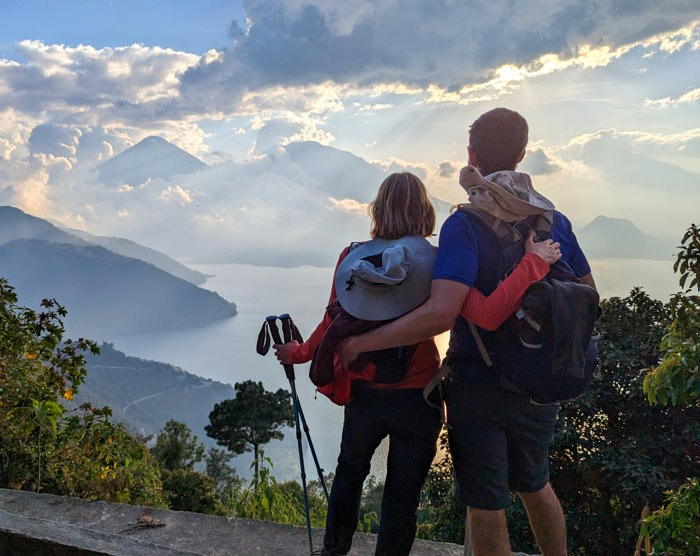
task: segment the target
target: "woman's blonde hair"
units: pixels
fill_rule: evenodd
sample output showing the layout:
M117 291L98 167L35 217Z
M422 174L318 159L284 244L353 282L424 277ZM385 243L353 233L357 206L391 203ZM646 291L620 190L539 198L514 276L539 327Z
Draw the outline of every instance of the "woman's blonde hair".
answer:
M382 183L375 198L367 208L372 221L370 232L371 238L397 239L404 236L418 235L424 237L432 236L434 230L436 219L434 208L429 199L427 191L421 180L412 173L392 173Z

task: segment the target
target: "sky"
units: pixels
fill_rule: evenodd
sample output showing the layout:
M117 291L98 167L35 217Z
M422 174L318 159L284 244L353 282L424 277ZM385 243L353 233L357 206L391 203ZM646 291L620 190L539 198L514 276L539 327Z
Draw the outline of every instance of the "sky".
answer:
M530 145L521 169L532 174L534 185L580 228L598 215L629 219L648 234L677 238L698 217L700 202L700 4L694 0L536 0L525 2L498 0L324 0L164 1L3 1L0 23L0 204L10 204L60 224L100 234L127 237L186 260L299 264L331 264L342 246L367 234L366 193L329 188L318 175L363 176L365 162L384 172L407 170L420 175L434 196L452 203L465 198L456 177L465 163L468 125L488 109L502 105L519 111L530 123ZM95 167L150 135L159 135L210 165L193 174L117 186L100 183ZM290 158L287 144L310 140L355 155L343 158L326 148L302 166Z

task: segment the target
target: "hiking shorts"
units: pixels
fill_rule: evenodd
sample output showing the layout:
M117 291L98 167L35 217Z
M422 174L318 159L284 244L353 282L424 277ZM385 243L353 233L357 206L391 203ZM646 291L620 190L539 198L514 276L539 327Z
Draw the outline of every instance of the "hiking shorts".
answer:
M559 404L535 405L523 394L509 391L498 385L474 386L460 385L457 380L448 380L445 386L445 398L447 409L449 443L455 471L455 495L463 502L473 508L488 510L501 510L509 504L509 490L528 493L542 489L549 482L549 447L552 442Z

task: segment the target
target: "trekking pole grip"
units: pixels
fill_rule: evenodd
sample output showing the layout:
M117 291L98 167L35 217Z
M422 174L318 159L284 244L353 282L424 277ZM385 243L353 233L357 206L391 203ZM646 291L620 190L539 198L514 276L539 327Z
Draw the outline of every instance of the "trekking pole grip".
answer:
M278 317L267 317L267 322L273 339L276 344L282 344L283 342L276 321ZM294 368L292 364L285 364L283 365L287 379L294 380L295 378Z

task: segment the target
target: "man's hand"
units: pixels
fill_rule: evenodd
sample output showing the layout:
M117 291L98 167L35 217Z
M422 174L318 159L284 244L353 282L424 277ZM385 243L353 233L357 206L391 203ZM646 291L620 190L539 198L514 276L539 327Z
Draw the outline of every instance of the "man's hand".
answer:
M525 249L526 253L533 253L537 255L550 265L551 265L558 261L562 256L559 242L554 242L550 239L540 242L534 242L534 231L530 230L528 237L525 243Z
M293 340L284 344L274 344L273 348L275 351L275 355L279 361L283 364L292 364L291 355L292 351L299 345L299 341Z

